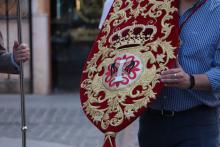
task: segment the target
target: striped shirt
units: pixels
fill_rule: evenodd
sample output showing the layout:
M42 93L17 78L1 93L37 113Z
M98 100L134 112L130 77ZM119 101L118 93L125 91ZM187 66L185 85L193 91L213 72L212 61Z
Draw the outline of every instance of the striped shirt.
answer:
M184 71L190 74L206 74L210 82L213 91L209 92L196 90L185 90L177 88L163 88L161 92L158 96L156 100L150 105L151 108L160 110L162 109L174 111L181 111L189 109L198 105L204 104L212 107L216 107L220 105L220 48L220 0L206 0L208 1L194 13L186 23L182 29L180 36L182 41L182 45L180 46L178 55L179 57L179 61ZM180 18L180 24L182 24L185 19L191 12L193 8L191 8L184 13Z

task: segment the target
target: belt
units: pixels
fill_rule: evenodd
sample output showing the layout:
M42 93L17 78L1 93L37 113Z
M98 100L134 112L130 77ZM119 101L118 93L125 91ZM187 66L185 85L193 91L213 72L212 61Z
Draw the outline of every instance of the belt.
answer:
M150 108L149 107L146 111L147 114L156 115L163 117L174 117L178 115L186 114L187 113L191 113L193 111L201 110L208 109L206 110L214 109L205 105L199 105L201 106L197 106L187 110L183 111L173 111L161 109L162 110L157 110Z

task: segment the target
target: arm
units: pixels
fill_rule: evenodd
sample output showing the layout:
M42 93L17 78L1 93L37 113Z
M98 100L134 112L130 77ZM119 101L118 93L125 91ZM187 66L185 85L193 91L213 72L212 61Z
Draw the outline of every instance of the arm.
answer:
M0 34L0 73L17 74L19 73L19 65L20 61L26 62L25 61L29 60L30 56L30 51L27 45L25 44L19 44L16 40L14 43L13 50L13 54L9 53L6 53L6 51L4 47L3 46L3 39L1 33Z
M219 39L216 49L217 48L215 52L214 60L213 64L213 68L212 68L208 71L204 74L206 74L211 86L211 90L215 93L219 93L220 91L220 36Z
M0 73L16 74L20 73L19 72L19 69L16 67L12 61L12 54L10 53L3 53L5 54L1 54L0 57Z
M163 82L166 87L175 87L183 89L187 89L189 88L191 83L190 80L190 75L183 70L177 59L176 64L177 67L172 69L167 70L162 72L161 77L160 77L162 82ZM211 91L215 92L219 90L220 82L220 70L219 65L211 69L206 73L202 74L193 74L195 80L195 84L193 88L193 89L205 91ZM220 58L216 60L220 62ZM218 52L216 55L220 55Z
M207 75L205 74L197 74L193 75L195 79L195 87L194 85L193 89L207 91L211 91L212 89L212 87Z
M0 73L5 73L16 74L18 73L18 69L16 67L13 63L12 60L12 54L6 53L6 49L4 48L3 39L1 32L0 33Z

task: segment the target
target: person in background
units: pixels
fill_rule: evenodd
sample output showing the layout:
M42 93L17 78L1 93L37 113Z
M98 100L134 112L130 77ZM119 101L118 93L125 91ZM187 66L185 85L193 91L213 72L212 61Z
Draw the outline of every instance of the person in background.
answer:
M178 51L178 56L175 67L171 69L162 72L160 79L165 86L157 97L155 101L150 104L149 107L140 118L138 138L140 147L218 147L218 137L219 133L218 124L218 112L217 110L220 105L220 34L220 0L180 0L180 33L181 45Z
M2 33L0 31L0 73L17 74L19 74L19 65L20 61L24 61L25 62L29 60L30 58L30 52L29 47L25 44L19 44L16 40L14 43L13 49L13 53L6 53L6 49L4 48L3 39Z

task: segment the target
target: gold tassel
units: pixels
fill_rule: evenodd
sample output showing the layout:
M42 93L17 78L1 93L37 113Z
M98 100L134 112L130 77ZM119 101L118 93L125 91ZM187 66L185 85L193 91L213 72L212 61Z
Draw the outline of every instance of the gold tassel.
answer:
M105 135L105 143L107 139L108 140L109 140L111 147L115 147L114 146L112 142L111 138L116 138L116 133L114 132L106 132Z

